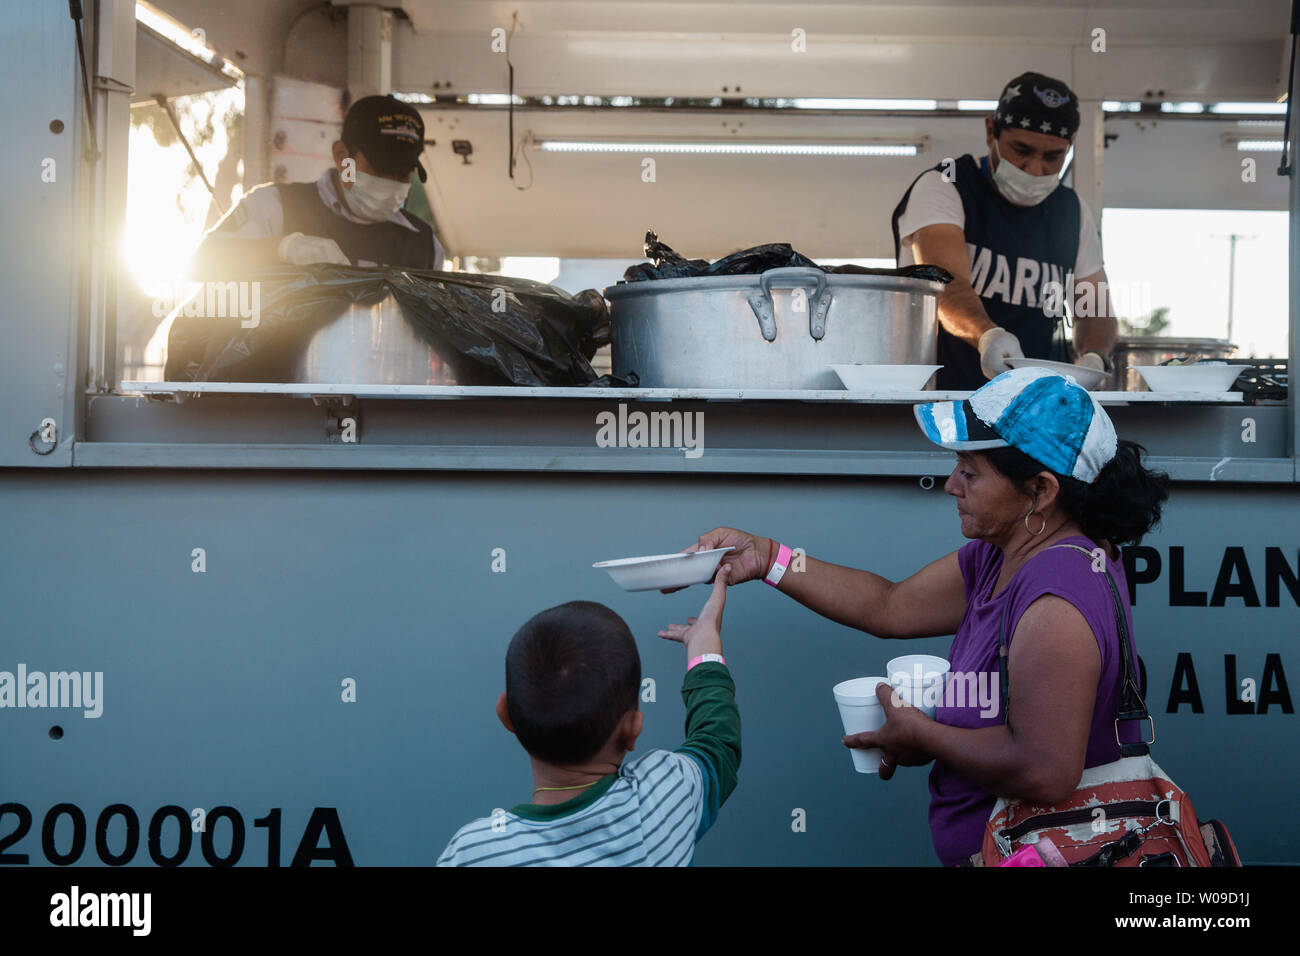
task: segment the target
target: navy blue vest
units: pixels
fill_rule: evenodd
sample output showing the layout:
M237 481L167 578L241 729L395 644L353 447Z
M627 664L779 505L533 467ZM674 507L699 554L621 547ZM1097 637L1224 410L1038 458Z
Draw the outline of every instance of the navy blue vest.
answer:
M333 239L353 262L366 261L404 269L433 269L435 264L435 249L432 227L405 209L401 212L415 227L415 231L391 222L364 224L355 223L335 213L322 202L315 182L277 184L282 203L284 219L283 233L287 235L296 232Z
M991 321L1017 335L1025 356L1067 362L1064 335L1053 339L1063 310L1074 306L1067 301L1068 274L1073 272L1078 252L1081 211L1076 192L1060 185L1042 202L1032 207L1018 207L1001 196L987 174L987 157L977 163L969 153L956 160L954 184L960 196L965 216L964 232L971 258L971 283ZM937 361L945 366L936 377L936 388L956 390L976 389L988 381L981 370L978 350L939 327ZM898 225L916 183L915 179L892 214L892 226L896 257L901 246ZM943 173L944 162L933 168Z

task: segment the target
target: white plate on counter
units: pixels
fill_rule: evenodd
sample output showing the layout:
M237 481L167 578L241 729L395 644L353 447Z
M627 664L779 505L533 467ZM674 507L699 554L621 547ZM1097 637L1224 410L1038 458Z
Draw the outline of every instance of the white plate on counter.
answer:
M733 549L729 547L690 552L633 557L597 562L593 566L607 571L616 584L628 591L640 591L679 587L708 582L713 576L720 564L723 555Z
M1043 359L1022 357L1007 359L1007 363L1014 368L1042 368L1066 376L1072 376L1079 385L1088 390L1096 390L1111 379L1111 373L1094 369L1090 367Z
M944 366L938 365L885 365L835 364L831 366L847 390L880 392L899 391L918 391L923 389L933 374Z
M1245 365L1210 364L1194 364L1174 366L1135 366L1152 392L1187 392L1220 393L1228 392L1242 372L1253 367Z

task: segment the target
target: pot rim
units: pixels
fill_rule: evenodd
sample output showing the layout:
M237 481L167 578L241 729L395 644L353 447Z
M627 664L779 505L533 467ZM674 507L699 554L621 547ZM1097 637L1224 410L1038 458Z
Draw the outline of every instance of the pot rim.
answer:
M671 279L641 280L630 282L622 281L601 291L607 300L677 292L722 291L756 291L759 287L762 274L741 274L743 275L686 277ZM939 295L946 285L939 281L902 276L837 274L825 275L827 289L851 291L884 291ZM784 289L790 286L783 285L776 288Z

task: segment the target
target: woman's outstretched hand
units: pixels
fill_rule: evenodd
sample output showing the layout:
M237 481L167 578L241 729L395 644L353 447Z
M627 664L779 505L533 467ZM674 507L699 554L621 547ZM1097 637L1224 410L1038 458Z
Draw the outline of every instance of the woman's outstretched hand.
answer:
M735 549L724 555L724 561L732 567L726 582L731 585L762 578L766 575L770 552L774 553L775 547L771 539L754 536L736 529L721 527L701 534L696 544L684 549L680 554L726 547ZM661 593L673 593L682 587L661 589Z

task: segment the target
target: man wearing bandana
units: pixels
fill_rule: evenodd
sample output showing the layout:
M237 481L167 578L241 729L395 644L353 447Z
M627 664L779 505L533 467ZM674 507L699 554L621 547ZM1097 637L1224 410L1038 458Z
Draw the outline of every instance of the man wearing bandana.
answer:
M1060 184L1059 175L1080 123L1077 97L1062 81L1029 71L1007 83L994 114L985 118L988 157L947 160L915 179L893 213L892 226L899 267L919 263L942 266L954 276L939 299L938 361L944 364L935 382L939 389L973 390L1012 366L1008 362L1021 357L1049 359L1109 372L1118 327L1106 301L1100 236L1094 214L1072 189ZM1073 315L1073 353L1054 333L1066 314Z
M266 184L255 187L203 238L191 271L193 278L223 278L268 265L327 263L419 269L441 269L444 256L429 224L402 208L415 172L424 183L428 176L419 159L424 147L424 124L416 109L388 95L359 98L346 112L340 139L332 144L333 165L314 182Z

